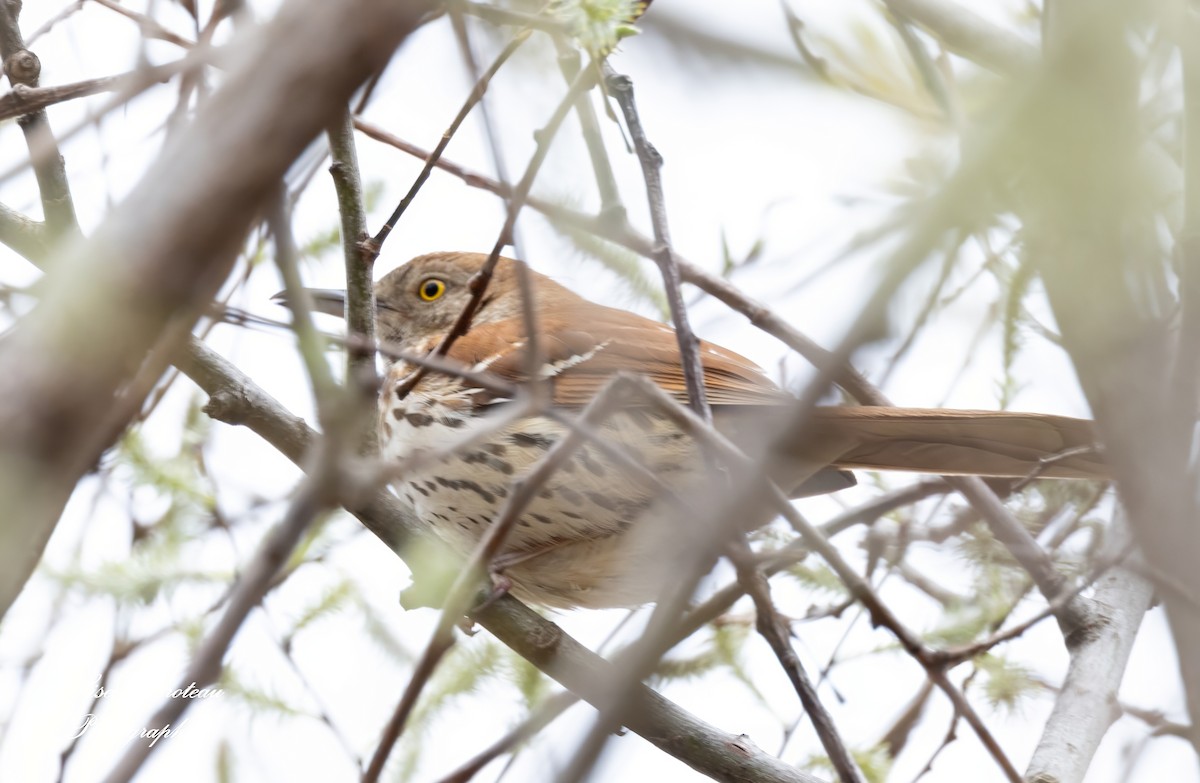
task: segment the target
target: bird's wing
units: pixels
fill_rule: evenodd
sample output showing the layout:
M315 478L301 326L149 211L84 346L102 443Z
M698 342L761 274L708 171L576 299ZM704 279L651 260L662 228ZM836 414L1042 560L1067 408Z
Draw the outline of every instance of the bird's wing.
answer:
M618 371L643 374L682 403L688 403L684 373L680 363L676 334L670 327L626 312L595 305L581 314L578 320L547 319L539 339L544 363L543 376L551 381L554 403L570 407L586 405ZM699 347L707 398L714 405L756 405L790 400L753 361L702 340ZM479 369L484 369L514 383L527 380L525 357L527 343L520 319L508 319L499 322L476 325L453 345L449 356Z

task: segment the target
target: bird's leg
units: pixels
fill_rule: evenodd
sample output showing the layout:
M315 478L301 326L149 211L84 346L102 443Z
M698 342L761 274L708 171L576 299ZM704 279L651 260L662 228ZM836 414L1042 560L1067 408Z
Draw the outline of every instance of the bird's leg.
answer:
M483 598L471 611L472 615L489 607L505 595L509 593L512 587L512 581L508 576L497 570L494 564L489 570L489 575L491 583L491 588ZM468 623L470 618L464 618Z

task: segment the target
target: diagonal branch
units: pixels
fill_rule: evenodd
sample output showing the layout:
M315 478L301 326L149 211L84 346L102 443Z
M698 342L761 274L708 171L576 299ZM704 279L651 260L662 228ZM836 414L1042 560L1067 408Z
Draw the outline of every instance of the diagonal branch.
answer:
M703 368L699 353L699 342L691 329L685 305L682 298L680 273L670 241L661 173L662 157L649 141L641 123L634 98L632 80L625 76L616 74L606 65L604 69L606 84L622 110L643 173L654 237L654 249L651 256L659 268L663 279L672 321L675 327L689 403L702 420L711 421L712 416L705 393Z
M822 783L819 779L796 770L757 748L744 737L720 731L700 721L645 686L637 686L623 723L664 751L714 779L729 782L749 780L786 783ZM477 611L474 619L502 642L568 688L593 703L602 703L608 698L604 683L614 681L619 676L612 666L515 599L506 596ZM315 434L298 418L290 414L238 370L197 341L191 341L180 368L211 395L205 411L222 421L246 425L295 462L302 462ZM417 521L388 492L382 492L349 510L395 552L403 553L412 540ZM409 560L411 568L420 568L420 562Z
M52 240L80 233L62 156L43 107L21 117L18 121L26 140L41 198L45 221ZM12 0L0 0L0 55L3 59L5 73L14 87L37 88L41 65L39 59L26 48L17 22L21 4Z
M419 20L424 3L384 4L360 0L333 6L313 0L291 0L254 40L245 42L227 83L165 149L140 182L88 242L73 243L56 265L39 305L0 347L0 504L8 510L0 531L0 613L6 612L37 563L71 490L107 445L113 423L106 414L115 393L171 321L182 324L184 333L226 279L249 225L290 164L326 124L332 107L343 105L352 91L379 66ZM71 204L60 199L46 217L52 234L61 231Z
M1135 638L1154 596L1151 581L1120 565L1098 579L1092 599L1099 619L1087 632L1069 640L1071 659L1063 684L1029 765L1026 777L1030 780L1054 780L1063 783L1082 783L1102 738L1121 712L1117 696ZM1129 535L1123 511L1117 508L1112 527L1118 548Z

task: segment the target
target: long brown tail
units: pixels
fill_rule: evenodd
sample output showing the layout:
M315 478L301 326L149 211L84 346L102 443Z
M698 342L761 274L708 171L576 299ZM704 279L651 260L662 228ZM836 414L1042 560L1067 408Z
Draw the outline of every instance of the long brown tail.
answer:
M815 410L813 456L830 459L836 468L913 471L942 475L973 475L1003 477L1022 477L1032 474L1042 477L1105 480L1111 477L1097 450L1093 425L1090 421L1051 415L989 411L845 406L819 408ZM809 452L807 445L798 451Z

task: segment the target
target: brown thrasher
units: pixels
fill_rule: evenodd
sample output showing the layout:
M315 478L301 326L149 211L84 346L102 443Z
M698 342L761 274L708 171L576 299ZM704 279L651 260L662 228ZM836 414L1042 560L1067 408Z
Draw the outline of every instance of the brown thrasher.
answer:
M630 606L654 600L670 573L669 549L686 531L686 523L592 444L585 444L546 482L508 535L498 563L516 596L554 608ZM844 467L1007 477L1037 476L1107 479L1105 467L1088 447L1094 440L1091 422L1041 414L872 407L824 407L816 409L811 438L770 471L774 481L794 496L837 490L855 483ZM675 333L669 326L589 301L531 270L543 368L554 406L582 408L620 370L644 375L682 403L688 401ZM461 553L472 551L512 487L565 431L563 425L542 415L517 420L472 446L398 479L393 488L431 529ZM375 286L378 338L382 343L412 355L426 355L440 343L470 300L469 282L487 260L481 253L437 253L418 257L382 278ZM379 397L379 437L383 457L396 460L447 446L507 401L459 377L429 371L403 399L396 389L417 367L394 360L385 377ZM747 358L702 340L699 345L707 394L717 427L750 453L793 401ZM461 365L516 383L525 380L525 331L514 261L501 258L468 330L453 343L447 355ZM663 416L647 407L625 408L599 428L602 436L633 453L679 496L693 498L714 484L698 445ZM318 309L340 315L344 294L338 291L313 291Z

